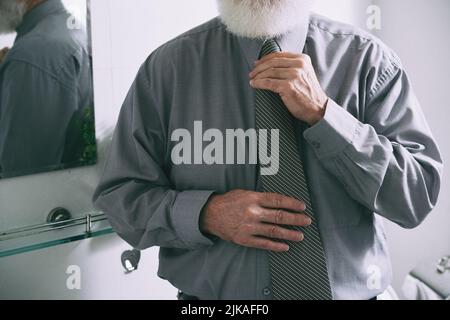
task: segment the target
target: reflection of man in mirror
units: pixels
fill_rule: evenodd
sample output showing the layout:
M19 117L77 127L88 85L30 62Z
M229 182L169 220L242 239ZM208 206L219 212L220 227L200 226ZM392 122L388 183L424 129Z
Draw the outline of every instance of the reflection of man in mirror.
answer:
M0 177L56 169L81 164L86 154L87 137L93 132L87 129L87 118L92 117L93 98L92 89L91 62L85 30L69 28L67 22L71 17L60 0L1 0L0 5L0 34L18 32L13 47L3 49L0 55Z

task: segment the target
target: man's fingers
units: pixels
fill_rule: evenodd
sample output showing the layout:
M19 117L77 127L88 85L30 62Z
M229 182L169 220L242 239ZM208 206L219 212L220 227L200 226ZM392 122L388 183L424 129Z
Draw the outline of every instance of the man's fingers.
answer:
M311 226L312 222L311 218L303 214L298 214L287 212L281 209L277 210L265 209L261 211L261 222L270 223L270 224L291 226L306 227Z
M280 94L285 90L287 85L286 80L278 79L262 78L264 79L258 79L252 80L250 81L250 85L255 89L263 90L267 90Z
M258 237L252 237L246 246L249 247L268 251L279 252L286 252L290 249L288 244L279 242L264 238Z
M253 79L253 80L264 79L262 78L278 79L282 80L292 79L296 76L297 72L297 69L289 68L270 68L266 70L257 74Z
M306 208L305 203L296 199L282 195L274 193L262 193L259 197L259 205L260 205L266 208L273 209L281 209L290 211L295 212L304 212Z
M289 52L276 52L265 56L259 60L255 62L255 65L259 65L271 59L276 58L286 58L297 59L302 57L302 55L300 54Z
M260 236L271 239L275 239L288 241L297 242L303 241L304 237L303 233L299 231L291 230L281 227L277 225L265 224L259 224L255 229L255 236Z
M256 77L260 73L272 68L300 68L304 66L303 62L302 61L298 59L286 58L279 58L278 57L267 61L263 63L258 64L250 74L249 76L252 78Z

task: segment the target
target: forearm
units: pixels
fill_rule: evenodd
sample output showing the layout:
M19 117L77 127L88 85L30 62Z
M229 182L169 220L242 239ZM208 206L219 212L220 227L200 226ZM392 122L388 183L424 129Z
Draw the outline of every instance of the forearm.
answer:
M441 165L438 154L432 154L434 142L428 138L422 141L429 149L418 143L410 143L408 148L397 142L390 141L386 136L380 135L370 124L364 124L336 104L332 100L328 106L325 118L315 126L305 132L305 137L315 151L317 156L325 168L340 180L350 196L371 210L405 227L414 227L421 223L436 204L440 183Z
M194 249L212 245L210 239L204 236L200 230L199 221L202 210L213 191L187 191L181 192L161 187L153 187L133 181L129 181L119 186L106 189L106 184L100 184L94 197L95 205L106 213L113 228L124 240L137 249L144 249L154 246L185 249Z

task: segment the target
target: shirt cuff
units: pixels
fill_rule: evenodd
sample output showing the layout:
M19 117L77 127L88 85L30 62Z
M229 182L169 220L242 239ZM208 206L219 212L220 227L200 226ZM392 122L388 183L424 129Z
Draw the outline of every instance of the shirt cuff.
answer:
M178 194L173 209L173 220L175 231L183 242L194 249L203 246L212 246L214 243L200 231L199 221L201 212L211 196L215 191L186 191Z
M313 147L319 159L333 156L343 151L348 145L352 144L355 138L359 133L363 125L361 122L331 99L329 99L327 106L325 115L323 119L315 125L304 131L304 137L309 144Z

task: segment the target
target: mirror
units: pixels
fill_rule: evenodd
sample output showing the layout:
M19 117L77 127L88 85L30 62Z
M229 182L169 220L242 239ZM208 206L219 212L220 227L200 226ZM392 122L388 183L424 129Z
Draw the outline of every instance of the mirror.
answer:
M1 0L0 6L0 179L71 168L96 164L97 154L95 130L91 47L90 34L89 4L87 0Z

